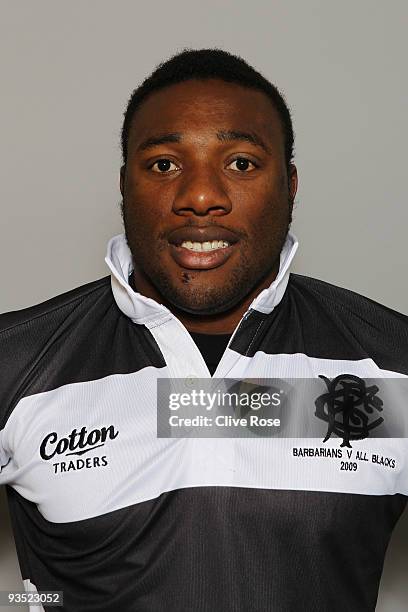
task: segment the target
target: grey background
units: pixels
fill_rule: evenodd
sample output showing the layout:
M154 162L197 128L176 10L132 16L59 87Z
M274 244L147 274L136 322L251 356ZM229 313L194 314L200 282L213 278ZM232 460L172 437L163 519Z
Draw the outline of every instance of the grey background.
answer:
M300 242L293 270L352 289L408 315L408 293L406 279L406 233L408 216L405 193L407 122L406 34L408 9L404 0L302 1L185 0L159 1L149 4L136 1L68 0L2 0L0 26L1 98L0 126L1 278L0 312L27 306L107 274L104 257L107 239L121 230L119 208L120 129L124 108L130 93L156 64L183 47L219 46L243 56L284 92L293 114L296 137L296 159L300 180L293 228ZM406 512L394 533L388 554L377 611L398 612L408 609L407 563L408 543L408 518ZM0 589L20 588L21 583L2 490L0 497Z

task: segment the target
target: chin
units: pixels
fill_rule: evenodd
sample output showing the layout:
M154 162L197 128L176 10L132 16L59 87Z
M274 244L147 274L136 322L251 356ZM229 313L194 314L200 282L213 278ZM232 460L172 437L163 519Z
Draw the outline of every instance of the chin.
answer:
M242 293L228 294L225 290L225 285L218 288L213 287L205 289L201 286L199 290L191 288L188 292L176 288L165 295L166 299L177 308L193 315L215 315L225 312L237 304L242 298Z

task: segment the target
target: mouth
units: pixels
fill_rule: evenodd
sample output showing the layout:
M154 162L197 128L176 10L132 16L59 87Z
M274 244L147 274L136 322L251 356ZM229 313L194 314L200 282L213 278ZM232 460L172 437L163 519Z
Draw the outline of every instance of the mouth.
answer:
M176 263L182 267L188 269L196 269L207 270L219 267L225 263L233 253L239 240L238 236L233 232L222 227L213 226L203 227L191 227L187 226L176 230L171 233L168 238L171 255Z

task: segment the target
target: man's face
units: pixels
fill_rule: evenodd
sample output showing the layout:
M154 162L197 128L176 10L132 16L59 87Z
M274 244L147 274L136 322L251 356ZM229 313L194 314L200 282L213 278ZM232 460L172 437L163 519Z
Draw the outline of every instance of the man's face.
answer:
M292 207L297 185L296 169L292 164L288 175L284 152L284 135L279 115L266 95L260 92L216 79L189 81L170 86L149 96L135 113L129 135L127 164L121 171L122 210L127 241L134 260L136 289L151 287L154 294L184 311L197 314L221 313L235 306L266 280L273 281L279 268L279 257L291 220Z

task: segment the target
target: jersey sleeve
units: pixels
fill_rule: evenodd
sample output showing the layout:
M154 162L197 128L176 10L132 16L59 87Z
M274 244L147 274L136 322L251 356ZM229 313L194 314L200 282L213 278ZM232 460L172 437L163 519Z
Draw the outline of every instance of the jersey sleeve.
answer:
M28 339L27 332L29 328L24 316L24 310L0 314L0 485L8 483L12 480L15 468L7 440L7 434L9 430L9 419L20 398L24 393L24 382L34 350L33 342Z

